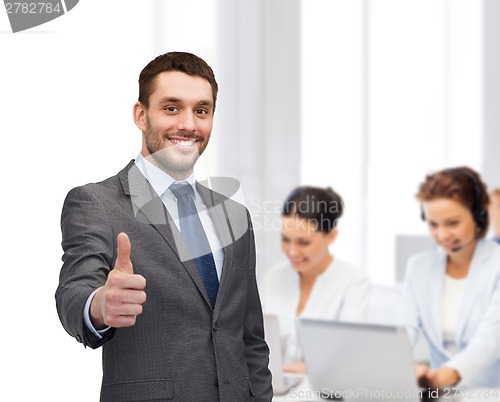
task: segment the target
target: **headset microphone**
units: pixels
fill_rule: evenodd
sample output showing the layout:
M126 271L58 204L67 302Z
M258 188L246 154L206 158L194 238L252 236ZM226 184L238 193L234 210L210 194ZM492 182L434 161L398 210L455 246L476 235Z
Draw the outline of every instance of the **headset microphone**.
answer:
M453 254L454 253L458 252L472 244L476 239L477 238L473 238L472 240L462 245L455 247L450 250Z

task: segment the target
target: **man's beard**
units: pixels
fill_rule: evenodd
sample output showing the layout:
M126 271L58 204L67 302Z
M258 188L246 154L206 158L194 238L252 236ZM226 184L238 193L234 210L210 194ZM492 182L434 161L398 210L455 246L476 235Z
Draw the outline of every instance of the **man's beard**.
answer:
M181 176L187 177L191 174L200 155L199 150L195 142L195 151L183 153L179 146L169 143L168 137L172 135L176 137L181 137L196 140L200 138L192 134L179 132L180 133L169 133L160 136L154 132L148 119L146 121L145 143L149 154L150 154L153 162L164 171L174 177Z

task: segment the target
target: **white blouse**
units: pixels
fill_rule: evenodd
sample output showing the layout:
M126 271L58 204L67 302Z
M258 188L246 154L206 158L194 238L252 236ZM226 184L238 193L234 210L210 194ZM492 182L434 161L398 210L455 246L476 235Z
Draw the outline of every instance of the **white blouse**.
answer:
M370 283L364 274L348 263L334 258L328 268L317 278L305 307L300 315L301 318L306 318L361 322L365 319L365 315L370 287ZM265 277L263 299L263 308L266 313L275 314L279 317L282 346L282 352L285 364L303 361L302 354L295 330L296 311L300 296L300 286L299 275L287 261L272 268Z
M466 281L466 278L460 279L455 279L447 275L445 277L443 299L443 336L444 346L453 356L460 351L456 343L456 335L461 308L461 305L464 293Z

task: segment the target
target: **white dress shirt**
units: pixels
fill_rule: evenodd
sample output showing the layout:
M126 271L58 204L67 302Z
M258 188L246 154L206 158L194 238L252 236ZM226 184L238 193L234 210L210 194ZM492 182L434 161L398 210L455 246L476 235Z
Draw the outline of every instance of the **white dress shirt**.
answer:
M443 337L444 347L453 355L457 354L459 351L456 341L457 336L456 336L459 318L460 318L460 310L464 293L465 292L466 278L456 279L446 275L445 277L443 297L443 311L442 315L443 319Z

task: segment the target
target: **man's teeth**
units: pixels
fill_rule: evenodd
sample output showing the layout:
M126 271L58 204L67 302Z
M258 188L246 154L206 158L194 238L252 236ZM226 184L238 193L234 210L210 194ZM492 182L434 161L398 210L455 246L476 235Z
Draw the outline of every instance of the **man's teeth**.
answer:
M187 147L192 146L195 142L195 140L191 139L170 139L171 142L181 146Z

